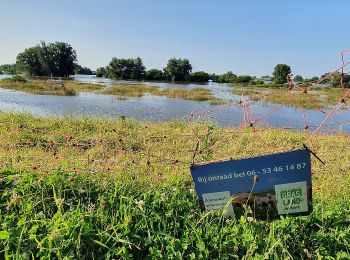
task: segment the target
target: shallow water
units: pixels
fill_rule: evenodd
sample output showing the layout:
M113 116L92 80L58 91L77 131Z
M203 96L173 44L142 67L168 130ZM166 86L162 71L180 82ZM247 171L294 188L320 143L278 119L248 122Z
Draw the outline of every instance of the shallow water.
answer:
M222 126L239 126L242 121L242 110L237 103L239 97L226 92L229 88L229 84L207 83L209 84L180 84L148 82L144 82L141 84L154 85L163 88L185 88L204 87L214 90L215 95L224 99L233 100L232 105L228 106L213 106L206 102L193 101L147 95L140 98L132 98L125 100L119 100L114 96L83 92L75 96L59 96L37 95L28 94L23 92L3 89L0 88L0 111L10 111L25 112L40 116L75 117L87 116L94 117L102 117L115 118L121 116L125 116L144 121L169 121L175 119L186 119L192 114L196 118L201 117L209 120ZM281 107L260 123L261 125L277 127L298 128L302 129L304 125L303 113L297 109L289 107ZM332 125L328 127L324 127L323 131L333 130L335 132L343 131L350 134L350 128L349 124L338 124L339 122L350 121L350 111L346 112L336 116L331 117L327 123ZM279 105L273 104L267 104L253 103L251 107L253 114L253 119L258 119ZM116 83L139 84L141 82L123 81L113 81L109 79L77 75L74 80L93 83L100 82L111 85ZM320 124L325 117L325 114L314 110L305 110L308 126Z

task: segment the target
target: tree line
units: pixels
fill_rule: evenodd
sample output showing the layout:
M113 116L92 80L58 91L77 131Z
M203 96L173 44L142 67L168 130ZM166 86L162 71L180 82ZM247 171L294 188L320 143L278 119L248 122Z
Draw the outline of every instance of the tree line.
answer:
M204 71L198 71L192 72L192 65L188 59L176 58L174 57L169 59L166 65L162 70L154 68L147 70L146 69L140 57L134 58L117 58L113 57L108 66L100 67L96 70L96 77L105 77L114 79L131 80L141 80L164 81L173 81L196 82L207 82L210 80L221 83L246 83L263 84L263 81L259 80L255 77L246 75L237 76L230 71L221 75L211 74Z
M119 58L113 57L107 66L97 68L95 73L89 68L80 66L77 62L77 54L70 44L57 41L53 43L46 43L43 41L32 47L27 48L16 56L16 64L8 64L0 65L0 74L24 74L30 76L43 76L66 77L76 74L84 74L91 75L96 74L96 77L107 77L112 79L131 80L172 81L197 82L207 82L210 80L221 83L238 83L254 85L264 84L264 82L269 81L279 84L286 84L287 78L291 73L291 67L285 64L277 64L274 69L272 76L264 76L260 78L248 75L237 75L230 71L219 75L213 74L203 71L192 71L192 66L189 60L185 58L170 58L165 66L162 70L154 68L147 70L140 57L134 58ZM325 79L323 82L335 87L340 85L340 74L328 79L326 73L320 77ZM304 79L301 75L296 75L293 81L300 82L309 82L319 79L317 76L310 79ZM343 75L343 82L346 87L350 87L350 75Z

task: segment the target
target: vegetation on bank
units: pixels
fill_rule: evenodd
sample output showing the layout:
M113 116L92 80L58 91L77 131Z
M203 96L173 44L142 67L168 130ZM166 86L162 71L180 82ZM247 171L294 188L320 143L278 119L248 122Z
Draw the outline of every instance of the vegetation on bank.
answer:
M285 217L272 221L256 220L250 213L237 219L226 219L219 213L208 214L200 211L189 170L195 147L199 140L199 146L196 161L201 161L247 157L289 146L300 147L307 137L306 133L283 130L260 130L261 137L269 144L268 148L254 138L255 134L251 130L225 129L205 123L188 123L177 121L166 123L141 123L123 119L118 120L86 119L41 119L26 115L0 113L0 163L2 167L0 174L0 257L5 258L73 258L77 259L148 258L226 259L301 258L335 258L342 259L350 257L350 208L349 199L350 169L348 163L350 159L349 138L344 136L316 136L312 147L326 163L325 167L312 157L314 210L310 216L296 217Z
M289 106L300 108L309 109L325 109L330 108L337 104L343 97L345 93L343 89L339 88L313 87L305 92L299 89L291 92L287 90L287 86L278 84L271 84L267 86L269 87L261 86L238 87L234 87L229 91L233 94L241 96L241 95L249 97L251 100L258 101L264 103L268 103L283 104Z
M82 83L74 81L68 81L46 80L28 80L20 76L16 76L12 78L8 78L0 80L0 88L24 91L24 92L32 94L47 95L72 96L76 95L79 91L96 91L102 88L103 86L99 84L86 83Z
M203 88L183 89L176 88L162 89L156 86L152 86L136 84L135 85L125 84L116 85L105 89L104 86L100 84L84 83L67 80L29 80L19 76L15 76L13 77L0 80L0 88L24 91L24 92L32 94L47 95L72 96L76 95L79 91L90 92L94 92L109 95L115 95L122 99L133 97L141 97L147 94L158 96L164 96L170 98L177 98L196 101L207 101L213 105L219 105L224 104L223 100L214 96L213 92L211 90Z
M115 95L121 97L141 97L145 95L145 94L149 94L155 96L164 96L170 98L178 98L187 100L200 101L207 101L213 105L219 105L224 103L224 101L214 96L212 91L208 89L204 88L183 89L177 88L160 89L160 88L156 86L140 85L129 85L123 84L125 85L116 85L112 87L102 90L101 93L104 94Z

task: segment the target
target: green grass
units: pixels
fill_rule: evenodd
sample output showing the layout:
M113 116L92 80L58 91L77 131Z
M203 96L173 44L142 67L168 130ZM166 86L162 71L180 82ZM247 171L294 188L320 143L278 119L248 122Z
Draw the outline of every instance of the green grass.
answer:
M265 103L269 103L284 104L287 106L309 109L320 109L331 108L336 105L339 101L344 95L344 90L337 88L318 88L314 87L310 89L305 93L301 90L296 90L291 93L287 92L287 88L282 89L264 88L262 84L262 87L251 86L247 87L236 87L229 91L232 93L239 96L243 95L248 97L255 101L259 101ZM349 102L349 97L347 99Z
M103 85L99 84L86 83L82 83L71 80L56 81L44 80L31 80L29 81L21 77L13 79L13 78L0 80L0 88L10 89L22 91L32 94L47 95L73 96L82 91L97 92L102 94L118 96L118 100L124 100L131 97L141 97L147 94L158 96L165 96L171 98L176 98L195 101L207 101L213 105L219 105L224 104L224 100L214 97L214 96L211 90L203 88L196 88L187 90L174 88L161 90L158 86L138 85L132 85L122 84L103 89Z
M145 94L149 94L155 96L165 96L169 98L176 98L195 101L207 101L213 105L220 105L224 103L221 99L214 97L214 96L211 90L203 88L183 89L176 88L162 89L156 86L140 85L118 85L108 88L100 92L103 94L115 95L119 97L141 97L145 95Z
M48 95L71 96L75 95L80 91L95 91L101 89L103 85L87 83L82 83L71 81L56 81L32 80L29 81L25 79L21 78L17 78L13 79L9 78L0 80L0 88L10 89L19 91L23 91L31 94Z
M280 147L301 146L308 136L304 133L273 129L262 129L258 131L268 145L258 142L253 131L230 128L222 128L205 123L187 123L180 121L165 123L142 123L124 119L115 120L99 119L42 119L23 114L1 113L0 118L0 195L0 258L16 259L20 258L67 259L130 259L159 258L212 259L258 259L271 258L278 259L330 257L342 259L350 257L350 195L349 191L350 177L350 139L346 136L315 136L312 147L326 163L325 167L312 157L313 174L314 210L311 215L302 217L285 217L272 221L255 220L250 223L245 215L237 219L226 219L219 213L208 214L200 211L189 171L189 167L197 141L200 145L195 162L231 158L241 158L274 151Z
M159 91L159 89L157 86L139 85L130 85L123 84L119 85L116 85L112 87L108 88L105 89L100 92L103 94L114 95L122 97L140 97L144 96L145 93L149 93L151 94L155 93Z

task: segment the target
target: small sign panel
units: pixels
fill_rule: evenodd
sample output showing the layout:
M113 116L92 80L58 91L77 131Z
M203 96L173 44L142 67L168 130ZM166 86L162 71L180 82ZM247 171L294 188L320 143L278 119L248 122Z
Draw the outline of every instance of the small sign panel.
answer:
M297 150L288 152L238 160L231 160L191 166L191 173L201 205L207 210L217 210L222 209L231 215L239 215L243 213L245 204L253 210L253 215L257 218L272 218L279 215L292 214L309 214L312 210L312 196L311 167L310 154L308 150Z
M208 210L223 210L223 212L227 215L233 215L234 213L232 203L230 203L231 197L230 192L228 191L221 191L223 192L206 193L202 194L204 205L207 211Z

